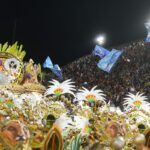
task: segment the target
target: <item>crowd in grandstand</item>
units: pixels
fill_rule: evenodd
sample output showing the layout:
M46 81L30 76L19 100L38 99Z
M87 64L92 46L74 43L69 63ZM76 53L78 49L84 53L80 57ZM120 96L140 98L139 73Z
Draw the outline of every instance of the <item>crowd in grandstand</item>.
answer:
M67 65L62 68L63 72L64 80L67 79L71 79L75 82L77 87L80 88L83 86L89 89L96 85L101 89L104 91L107 96L107 100L113 101L114 104L121 106L122 99L127 92L135 92L139 91L144 92L149 98L150 96L150 88L149 84L150 80L150 64L149 62L150 58L150 54L149 52L150 48L150 44L141 40L139 41L133 42L128 44L116 47L115 48L119 50L124 50L124 52L122 56L116 65L113 69L113 71L109 74L101 70L97 67L97 62L99 61L99 57L98 56L88 55L77 60ZM55 78L55 76L51 74L51 78Z

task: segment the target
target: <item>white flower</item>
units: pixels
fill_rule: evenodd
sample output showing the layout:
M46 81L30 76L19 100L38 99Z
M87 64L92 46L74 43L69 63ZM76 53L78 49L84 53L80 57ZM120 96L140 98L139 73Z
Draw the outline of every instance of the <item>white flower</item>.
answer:
M141 93L141 95L138 91L138 93L135 94L137 95L131 94L133 93L128 93L127 97L123 99L125 100L123 104L123 106L124 106L126 111L127 111L134 108L138 109L142 109L148 111L150 110L150 103L149 103L145 100L147 100L147 97L142 95L145 93Z
M91 102L99 100L100 101L104 101L102 102L106 103L105 100L105 94L103 94L103 91L99 89L99 90L96 89L96 85L95 87L93 87L90 91L87 89L83 87L83 88L84 89L80 90L79 91L76 95L77 99L80 101L86 100L87 101Z
M53 85L50 85L46 92L45 91L45 96L52 95L60 96L60 95L68 93L74 96L75 96L73 92L74 90L75 92L75 86L72 84L75 82L71 82L71 80L70 79L65 81L61 83L58 81L53 79L53 80L49 82Z
M62 110L66 109L63 102L57 101L49 101L48 103L47 101L47 105L49 108L62 109Z
M11 81L11 80L8 76L1 72L0 73L0 85L6 85L10 83Z
M148 128L150 124L150 120L149 116L145 111L141 110L135 110L125 113L125 116L123 117L126 117L125 121L129 123L127 124L131 124L129 125L134 127L135 125L138 129L138 125L142 124L147 128Z
M72 115L73 119L65 114L64 114L60 116L61 117L57 119L55 123L57 125L62 129L62 131L66 130L67 128L71 128L76 130L77 129L82 129L89 124L89 122L87 118L80 116L73 116Z
M21 109L23 107L23 103L22 99L18 97L19 98L13 99L14 103L15 106Z
M28 101L28 103L32 108L32 109L37 105L41 103L42 100L43 102L43 99L42 94L36 93L37 92L34 92L30 93L26 94L28 95L23 95L25 96L24 99Z
M38 111L38 113L37 111L38 117L34 117L36 121L37 124L39 125L43 125L42 122L42 120L44 117L42 113Z
M74 119L76 128L81 129L82 129L89 124L89 120L87 118L80 116L74 116Z
M32 109L36 106L40 104L41 102L42 100L43 102L42 94L36 93L37 92L33 92L31 93L25 93L20 95L16 98L17 97L12 97L14 102L14 105L19 108L21 109L23 107L24 103L24 101L27 102L27 103L31 108Z
M57 119L55 123L57 125L62 129L62 132L64 130L71 125L72 125L72 119L65 114L63 114L60 116L61 117Z

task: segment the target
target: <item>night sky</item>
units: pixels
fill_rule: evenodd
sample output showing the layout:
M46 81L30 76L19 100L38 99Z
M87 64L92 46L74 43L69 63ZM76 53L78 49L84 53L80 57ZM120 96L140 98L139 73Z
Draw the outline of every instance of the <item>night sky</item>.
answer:
M0 42L4 43L7 41L11 43L14 41L19 41L19 43L23 44L25 49L27 50L27 55L26 59L33 58L37 62L42 63L48 54L50 56L54 63L58 63L62 66L80 57L90 53L96 43L94 41L95 37L101 33L105 33L107 37L106 47L113 46L135 40L145 38L146 34L146 30L144 26L144 22L150 20L150 0L23 0L11 0L9 1L5 0L0 2Z

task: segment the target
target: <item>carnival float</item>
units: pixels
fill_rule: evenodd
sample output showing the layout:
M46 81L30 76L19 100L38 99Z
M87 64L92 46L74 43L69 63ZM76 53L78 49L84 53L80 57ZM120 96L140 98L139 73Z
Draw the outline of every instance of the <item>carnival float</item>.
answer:
M136 150L148 150L150 147L150 104L147 97L142 93L128 93L123 101L123 105L124 109L122 110L111 105L109 101L106 98L105 92L95 86L91 90L84 87L77 89L74 82L70 79L61 82L54 79L49 79L49 86L47 87L42 84L42 70L40 64L35 64L31 58L28 62L24 62L24 58L27 52L23 50L22 44L20 47L17 42L12 45L7 44L0 45L0 118L0 150Z

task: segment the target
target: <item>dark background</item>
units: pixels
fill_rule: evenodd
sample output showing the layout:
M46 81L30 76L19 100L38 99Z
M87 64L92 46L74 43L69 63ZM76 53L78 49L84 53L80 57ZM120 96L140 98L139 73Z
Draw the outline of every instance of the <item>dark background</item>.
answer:
M0 42L4 43L4 42L8 41L11 43L16 40L20 43L24 45L24 49L28 52L27 53L26 59L33 58L37 62L43 63L43 62L47 55L48 55L52 58L53 62L62 65L64 65L82 56L90 53L93 48L95 44L94 40L97 35L104 33L107 35L107 41L105 46L114 46L128 42L134 40L144 38L146 37L146 30L143 23L150 19L150 0L23 0L5 0L0 2Z

